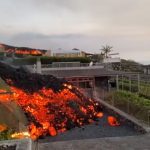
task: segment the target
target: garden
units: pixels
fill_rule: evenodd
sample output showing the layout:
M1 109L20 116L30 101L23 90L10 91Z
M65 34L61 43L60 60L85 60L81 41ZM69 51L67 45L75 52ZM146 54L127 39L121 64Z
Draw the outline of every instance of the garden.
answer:
M146 123L146 124L150 124L150 100L146 98L142 97L135 93L132 93L128 91L124 91L118 90L120 91L114 91L109 93L105 99L106 101L112 105L113 105L118 108L142 121Z

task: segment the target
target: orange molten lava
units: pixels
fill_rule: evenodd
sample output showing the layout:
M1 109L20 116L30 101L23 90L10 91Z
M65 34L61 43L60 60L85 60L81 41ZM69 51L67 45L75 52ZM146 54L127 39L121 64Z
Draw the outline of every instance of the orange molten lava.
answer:
M108 116L108 122L110 126L119 126L120 124L115 117L111 116Z
M49 134L52 136L56 136L57 134L57 132L55 128L53 127L49 127Z
M32 55L42 55L42 52L38 50L15 50L15 53L18 54Z
M0 102L7 102L11 100L12 98L11 99L11 94L8 94L10 93L5 90L1 89L0 90Z
M10 94L4 90L0 90L0 102L15 101L22 109L27 118L28 122L27 126L28 130L27 135L29 134L32 139L36 139L42 136L48 136L46 135L54 136L58 134L66 131L76 127L80 127L84 125L92 123L102 117L103 117L102 107L101 107L100 103L92 99L89 99L82 94L79 89L72 85L56 78L54 76L48 75L33 74L29 73L23 69L15 69L7 65L0 62L0 75L3 80L10 86L12 94ZM116 118L109 116L108 121L111 126L115 126L119 124ZM22 133L15 133L14 137L21 137L25 135L21 132Z
M103 116L103 112L99 112L99 114L98 112L96 116L99 118L102 118Z
M54 92L53 90L49 88L47 89L43 87L42 89L36 92L32 93L28 93L21 89L12 86L11 89L13 93L12 97L11 99L15 100L18 105L23 109L27 116L30 121L28 127L31 139L35 139L41 136L49 134L50 136L54 136L76 126L81 126L88 123L92 123L94 118L99 118L103 116L103 113L95 109L100 104L90 99L88 100L83 99L85 98L79 97L82 95L77 95L73 92L70 90L74 88L70 85L65 84L63 89L58 92ZM9 95L4 95L3 93L0 97L0 98L4 100L9 100Z
M3 124L0 124L0 132L2 132L6 130L7 128L7 126Z
M59 91L60 92L55 92L51 89L49 88L47 89L44 87L40 90L36 92L32 93L25 92L24 90L17 88L12 86L11 89L13 93L12 97L11 95L11 100L15 100L18 105L22 108L27 115L28 119L30 120L29 123L28 128L30 136L33 140L35 140L40 136L48 135L49 134L51 136L55 136L59 133L65 132L67 130L75 126L70 126L70 122L76 126L81 126L88 123L92 123L94 122L93 118L102 118L104 114L100 111L96 110L97 106L99 106L99 103L90 99L86 100L82 99L81 95L78 95L71 91L71 89L75 88L70 85L64 84L65 88ZM120 125L116 118L112 116L108 116L108 122L110 126L118 126ZM6 94L0 94L0 100L3 101L9 101L10 99L10 95ZM23 133L16 133L12 136L17 137L24 137ZM5 90L0 90L0 92L5 93Z
M28 138L30 137L30 134L27 132L18 132L20 133L15 133L11 135L11 138L15 139L19 139Z

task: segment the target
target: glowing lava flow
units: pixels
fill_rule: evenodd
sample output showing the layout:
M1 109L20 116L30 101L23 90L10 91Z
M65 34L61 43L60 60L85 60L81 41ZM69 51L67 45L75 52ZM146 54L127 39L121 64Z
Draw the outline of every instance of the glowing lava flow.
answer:
M79 90L79 89L66 82L51 75L32 74L28 72L22 68L15 69L8 65L0 62L0 76L10 87L13 94L6 95L8 94L0 94L0 101L7 101L11 100L16 102L22 109L27 118L28 122L28 130L29 134L32 139L36 139L42 136L50 135L51 136L55 136L58 134L70 129L92 123L99 118L103 117L102 107L101 107L100 103L92 99L86 98ZM112 125L117 124L117 120L111 119L113 118L108 118L108 122ZM15 133L12 137L23 136L24 133ZM5 93L2 89L0 92Z
M33 139L34 140L41 136L49 135L51 136L55 136L59 133L65 132L65 131L75 127L78 126L78 127L87 124L93 123L96 118L102 118L103 116L103 112L102 112L100 104L94 100L85 98L78 90L78 89L72 86L73 85L64 84L64 88L58 92L54 92L53 90L49 88L47 89L44 87L40 90L36 92L32 93L25 92L24 90L12 86L10 90L14 93L12 94L11 99L16 101L16 103L22 108L26 115L29 122L28 127L29 132L23 132L15 133L10 136L13 138L20 138L29 137ZM111 116L108 116L108 122L110 126L118 126L120 125L115 117ZM0 99L4 101L9 101L11 95L3 94L1 96L0 94ZM0 92L5 92L5 90L0 90Z
M28 54L33 55L42 55L42 52L38 50L15 50L15 53L18 54L23 54L30 55Z
M38 138L40 136L48 135L53 136L57 135L57 134L78 126L78 127L93 122L96 118L100 118L104 115L101 111L101 107L99 103L95 101L90 99L84 98L84 96L78 91L78 95L77 93L77 89L76 89L70 85L66 86L66 85L63 86L66 87L58 92L55 92L51 89L42 88L42 89L36 92L32 93L28 93L22 90L15 87L11 87L12 93L13 91L13 98L16 102L24 111L28 119L29 123L28 127L31 138L34 139ZM22 136L22 132L21 135L18 132L17 136ZM75 90L75 92L74 93L70 90Z
M19 139L26 138L30 138L30 133L28 132L20 132L18 133L13 133L11 136L11 138Z
M7 126L2 124L0 124L0 132L2 132L6 130L7 128Z

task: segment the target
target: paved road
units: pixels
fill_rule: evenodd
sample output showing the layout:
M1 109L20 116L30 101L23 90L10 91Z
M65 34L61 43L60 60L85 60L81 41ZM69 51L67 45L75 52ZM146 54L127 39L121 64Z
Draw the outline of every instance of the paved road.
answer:
M102 138L83 140L76 140L59 142L41 143L39 143L38 148L38 150L150 150L150 134L148 134L146 135L133 136L127 137L129 136L123 137L118 137L106 138Z

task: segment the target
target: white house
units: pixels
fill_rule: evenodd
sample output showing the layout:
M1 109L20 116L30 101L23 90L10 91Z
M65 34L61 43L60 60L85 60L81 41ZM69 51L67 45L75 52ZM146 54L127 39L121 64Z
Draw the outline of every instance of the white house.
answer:
M59 49L57 50L52 51L52 56L59 57L85 57L86 55L86 53L78 49L66 50Z

